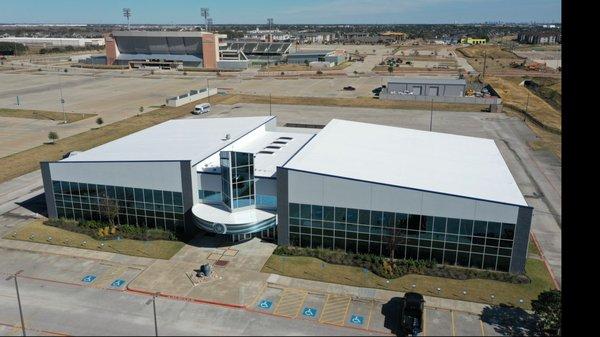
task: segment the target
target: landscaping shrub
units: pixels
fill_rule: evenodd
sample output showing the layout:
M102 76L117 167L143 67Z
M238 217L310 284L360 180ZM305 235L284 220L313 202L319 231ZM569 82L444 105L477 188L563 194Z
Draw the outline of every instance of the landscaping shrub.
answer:
M301 256L317 258L331 264L345 265L365 268L377 275L384 278L389 279L397 278L409 274L415 274L463 280L470 279L488 279L517 284L523 284L531 282L526 275L518 275L502 272L487 270L483 270L436 264L434 261L426 260L401 259L395 260L372 254L359 254L347 253L340 250L316 249L287 246L278 246L274 251L274 255L293 256Z
M176 234L170 231L159 229L151 229L139 226L126 224L112 227L103 222L90 220L92 221L81 220L79 221L69 219L59 218L50 218L43 223L46 225L59 228L73 232L87 235L99 240L104 240L115 239L119 237L126 239L140 240L144 241L163 240L175 241L179 239Z

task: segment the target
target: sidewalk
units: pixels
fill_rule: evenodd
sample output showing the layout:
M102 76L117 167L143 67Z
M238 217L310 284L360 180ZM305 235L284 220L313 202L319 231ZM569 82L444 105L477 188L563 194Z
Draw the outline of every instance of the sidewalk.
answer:
M59 255L85 259L111 262L134 267L145 268L151 265L156 260L150 258L129 256L108 252L103 252L85 249L81 249L70 247L58 246L47 244L5 239L0 239L0 248L33 252L38 253Z
M292 278L275 274L270 274L267 283L272 286L279 287L285 287L303 289L313 292L339 294L343 294L353 297L365 299L371 299L385 303L396 297L403 297L405 293L391 291L380 289L364 288L302 279ZM484 308L489 307L489 305L479 303L456 300L428 296L424 296L427 307L472 313L477 315L481 314Z

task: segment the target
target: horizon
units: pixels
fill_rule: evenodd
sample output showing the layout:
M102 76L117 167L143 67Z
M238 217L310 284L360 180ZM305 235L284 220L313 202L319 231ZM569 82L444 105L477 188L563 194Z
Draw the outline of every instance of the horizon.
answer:
M131 24L138 25L186 25L203 24L204 20L200 14L200 9L204 7L209 8L209 15L213 20L215 25L264 25L268 17L274 18L274 25L360 25L445 24L481 24L493 22L500 22L509 24L540 23L554 23L561 22L561 0L529 0L525 2L516 0L420 0L416 2L407 0L332 0L326 1L306 0L300 4L291 0L265 0L258 3L251 3L241 0L233 0L222 2L211 0L201 1L187 0L157 1L149 2L141 0L105 0L100 3L71 0L44 1L40 0L22 0L20 1L3 3L3 11L0 15L1 24L77 24L110 25L122 24L126 22L121 13L123 7L127 7L132 9Z

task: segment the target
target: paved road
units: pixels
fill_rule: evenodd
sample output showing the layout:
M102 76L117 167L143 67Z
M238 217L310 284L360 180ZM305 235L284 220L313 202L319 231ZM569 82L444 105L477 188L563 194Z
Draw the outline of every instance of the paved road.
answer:
M20 278L19 286L26 326L31 334L37 334L43 331L50 333L76 335L154 335L154 330L152 305L147 303L151 297L141 296L123 292L58 284ZM237 309L159 298L156 303L159 334L164 335L350 335L375 335L365 331L294 320ZM6 281L4 274L0 281L0 326L20 326L17 304L13 281ZM9 335L19 331L18 328L0 332Z

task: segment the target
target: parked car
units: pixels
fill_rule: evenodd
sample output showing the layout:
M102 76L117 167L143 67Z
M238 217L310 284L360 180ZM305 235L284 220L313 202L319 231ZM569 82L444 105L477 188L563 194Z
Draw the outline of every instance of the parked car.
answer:
M415 336L423 331L423 313L425 300L421 294L412 292L406 293L401 305L400 318L400 326L405 335L410 335Z
M345 86L343 89L343 90L348 91L352 91L357 90L352 86Z
M211 105L208 103L201 103L203 104L196 105L193 111L193 114L200 115L211 111Z

